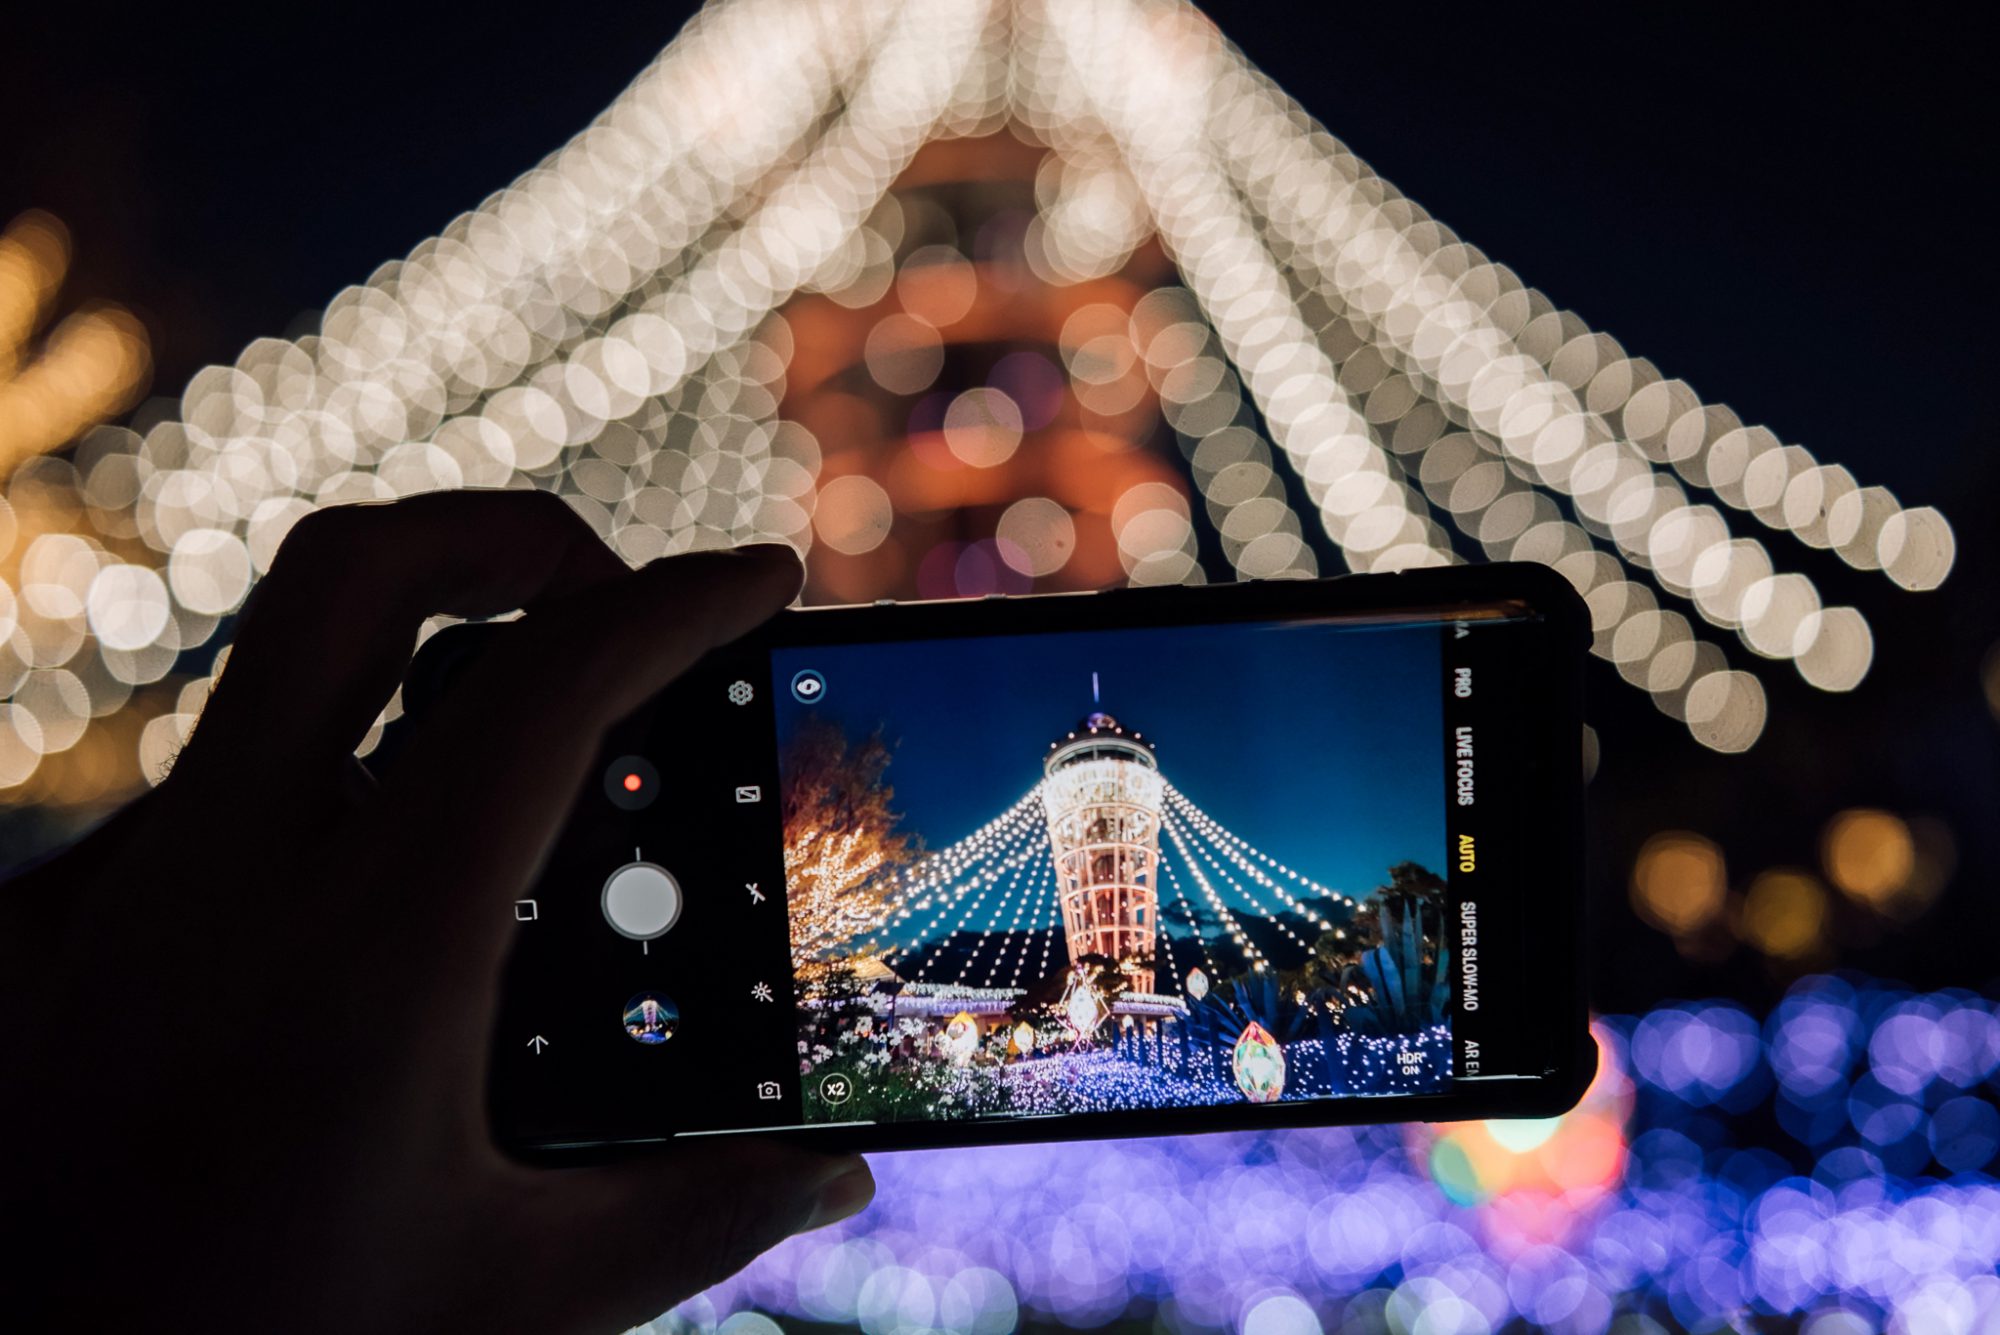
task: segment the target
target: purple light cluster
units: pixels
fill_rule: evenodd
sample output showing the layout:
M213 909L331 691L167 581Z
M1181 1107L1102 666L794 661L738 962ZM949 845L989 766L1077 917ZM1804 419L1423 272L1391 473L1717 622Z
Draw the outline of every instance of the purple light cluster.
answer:
M1165 1066L1147 1065L1127 1055L1133 1048L1085 1050L1012 1063L1000 1070L1009 1111L1041 1114L1195 1106L1243 1102L1243 1094L1227 1071L1227 1054L1196 1049L1190 1068L1183 1069L1183 1058L1169 1042L1163 1044ZM1285 1046L1288 1074L1282 1097L1288 1100L1317 1097L1424 1092L1436 1086L1434 1074L1450 1061L1449 1029L1441 1024L1415 1035L1390 1037L1338 1034L1329 1045L1317 1039L1297 1040ZM968 1078L949 1087L962 1106L975 1109L988 1087ZM1422 1059L1416 1067L1407 1069L1399 1058L1408 1052Z
M1486 1335L1513 1321L1583 1335L1736 1327L1766 1317L1810 1335L1951 1335L2000 1329L2000 1186L1991 1175L2000 1146L1995 1073L2000 1070L2000 1016L1993 1002L1965 993L1915 995L1876 983L1820 977L1801 982L1763 1022L1729 1002L1690 1003L1599 1023L1606 1050L1633 1080L1635 1095L1623 1181L1564 1221L1559 1243L1526 1239L1501 1208L1454 1206L1428 1177L1406 1129L1378 1127L885 1155L872 1160L882 1187L875 1206L846 1225L791 1241L740 1275L654 1323L658 1331L768 1332L767 1313L856 1326L869 1335L1006 1335L1025 1320L1086 1328L1143 1316L1165 1331L1273 1335L1424 1331L1426 1335Z

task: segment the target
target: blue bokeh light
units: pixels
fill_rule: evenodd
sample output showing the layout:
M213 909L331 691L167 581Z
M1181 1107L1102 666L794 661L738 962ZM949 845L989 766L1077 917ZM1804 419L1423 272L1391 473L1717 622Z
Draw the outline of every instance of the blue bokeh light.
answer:
M1622 1178L1580 1205L1560 1241L1526 1240L1502 1222L1504 1199L1482 1206L1456 1205L1427 1173L1418 1138L1402 1127L1369 1127L876 1156L879 1200L856 1220L785 1244L740 1275L654 1323L656 1330L769 1335L750 1312L856 1326L869 1335L1006 1335L1027 1322L1089 1328L1126 1318L1149 1318L1158 1331L1274 1335L1457 1331L1489 1335L1513 1322L1578 1335L1716 1328L1789 1317L1808 1335L2000 1329L2000 1113L1994 1106L2000 1027L1992 1001L1961 992L1916 995L1864 979L1808 978L1761 1021L1733 1003L1696 1001L1599 1022L1607 1059L1636 1083Z

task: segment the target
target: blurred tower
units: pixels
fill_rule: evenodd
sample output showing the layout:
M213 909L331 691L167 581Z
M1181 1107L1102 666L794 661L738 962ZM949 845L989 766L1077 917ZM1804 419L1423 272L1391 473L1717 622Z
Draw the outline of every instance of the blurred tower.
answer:
M1039 197L1055 198L1067 161L1015 126L976 137L932 140L918 149L856 232L852 264L779 308L790 348L778 415L810 433L818 475L807 602L859 602L885 596L926 598L1090 589L1123 582L1144 544L1136 533L1119 547L1120 498L1187 510L1188 478L1162 422L1159 396L1132 344L1132 313L1148 292L1172 280L1172 267L1156 238L1135 234L1084 274L1052 270Z
M1098 954L1118 960L1132 990L1152 992L1157 929L1160 814L1163 786L1152 745L1103 712L1092 712L1070 733L1053 743L1045 760L1043 795L1066 938L1072 964L1085 954Z

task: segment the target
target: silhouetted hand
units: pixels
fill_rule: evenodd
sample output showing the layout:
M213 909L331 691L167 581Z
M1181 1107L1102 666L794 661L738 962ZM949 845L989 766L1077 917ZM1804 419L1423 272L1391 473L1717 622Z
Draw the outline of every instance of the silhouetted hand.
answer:
M321 511L300 522L253 598L224 676L169 779L62 855L0 888L0 1147L5 1270L20 1269L14 1293L0 1295L0 1322L14 1329L618 1331L651 1318L785 1237L859 1211L874 1190L865 1164L774 1144L730 1141L608 1168L534 1169L505 1160L491 1144L484 1105L486 1059L513 900L525 893L609 727L711 648L747 632L795 596L801 567L782 546L670 558L630 572L557 497L531 492L462 492ZM426 616L495 614L518 606L528 614L461 677L378 784L351 754L399 681Z

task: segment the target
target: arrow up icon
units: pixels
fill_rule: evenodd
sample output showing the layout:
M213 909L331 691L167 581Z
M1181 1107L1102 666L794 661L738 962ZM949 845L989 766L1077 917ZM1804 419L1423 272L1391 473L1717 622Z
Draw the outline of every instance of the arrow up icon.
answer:
M545 1047L549 1045L548 1040L537 1034L529 1040L527 1045L533 1049L539 1056Z

